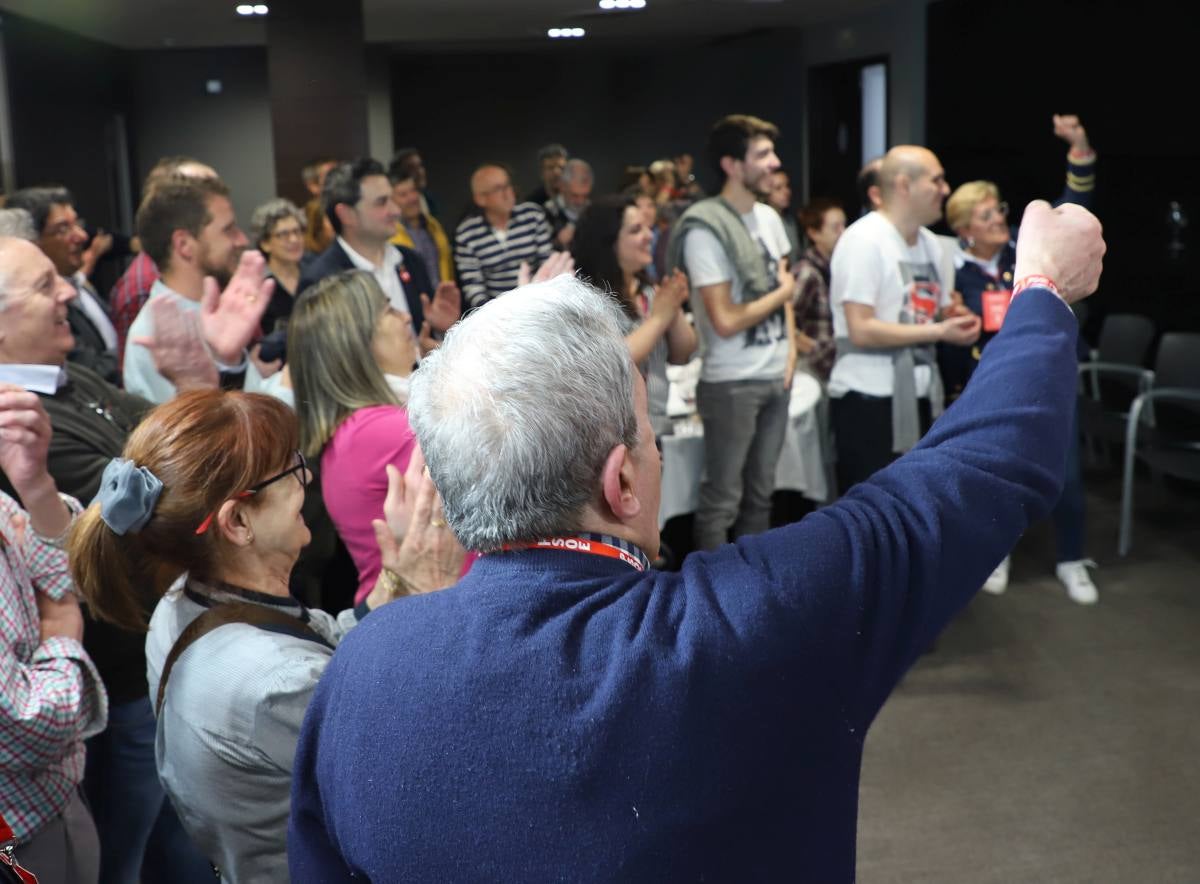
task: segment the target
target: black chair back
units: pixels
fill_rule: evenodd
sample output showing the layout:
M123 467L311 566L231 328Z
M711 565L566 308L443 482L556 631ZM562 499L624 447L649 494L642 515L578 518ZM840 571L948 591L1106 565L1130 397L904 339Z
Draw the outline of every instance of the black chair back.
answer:
M1154 387L1159 388L1175 388L1200 389L1200 333L1171 332L1163 335L1156 355ZM1155 403L1155 424L1160 433L1169 436L1194 440L1200 439L1200 406L1166 400Z
M1099 338L1097 360L1101 362L1144 367L1155 333L1154 322L1147 317L1133 314L1109 314L1104 320ZM1116 413L1126 413L1139 391L1137 380L1127 375L1100 375L1099 382L1100 401L1105 411Z

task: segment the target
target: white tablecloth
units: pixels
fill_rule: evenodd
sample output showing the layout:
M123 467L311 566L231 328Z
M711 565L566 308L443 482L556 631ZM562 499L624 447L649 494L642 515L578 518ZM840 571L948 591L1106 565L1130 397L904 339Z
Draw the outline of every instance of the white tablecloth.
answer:
M674 435L662 437L663 459L662 490L659 517L660 527L673 517L697 510L699 488L704 468L704 443L703 428L695 409L695 388L699 375L700 359L685 366L668 366L669 389L668 412L675 421ZM796 491L817 502L825 502L829 496L828 475L817 412L823 394L820 383L807 372L797 371L792 385L787 430L776 473L776 489Z

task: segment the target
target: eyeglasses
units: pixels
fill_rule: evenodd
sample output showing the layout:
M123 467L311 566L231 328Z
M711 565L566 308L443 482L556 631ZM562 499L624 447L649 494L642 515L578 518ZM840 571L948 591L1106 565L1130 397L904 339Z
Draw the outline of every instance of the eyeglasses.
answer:
M513 190L513 185L510 183L501 184L480 192L479 195L483 197L488 197Z
M983 211L978 217L979 222L985 224L990 223L993 218L997 215L1001 217L1006 217L1009 210L1009 204L1006 202L1000 202L994 209L990 208Z
M298 228L291 228L274 231L271 235L274 238L282 240L292 238L302 238L304 234L303 230L297 227Z
M285 470L253 486L249 489L239 492L229 499L239 500L248 498L260 492L270 485L290 475L295 474L302 488L306 490L309 479L309 474L305 458L300 451L296 451L297 463ZM215 512L207 516L195 532L196 535L202 535L209 529L215 517Z
M55 238L66 238L73 234L77 229L82 232L86 233L85 229L86 221L80 217L73 221L62 221L45 230L46 235Z

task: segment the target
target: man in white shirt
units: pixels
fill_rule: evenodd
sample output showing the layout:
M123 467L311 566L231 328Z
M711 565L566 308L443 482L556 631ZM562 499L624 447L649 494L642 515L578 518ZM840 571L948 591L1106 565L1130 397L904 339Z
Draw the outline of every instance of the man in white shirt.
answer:
M124 362L125 389L157 404L170 400L176 393L176 386L158 370L151 350L138 341L155 338L154 301L169 297L182 312L196 315L203 325L220 304L227 309L260 318L272 296L274 280L264 280L264 260L259 252L246 249L248 239L238 226L228 189L218 178L181 178L159 184L138 209L137 227L144 251L154 262L160 273L145 304L130 327ZM246 351L244 337L231 336L221 341L206 340L209 357L222 376L222 385L257 391L263 376Z
M898 146L887 152L879 171L881 206L849 226L834 249L831 265L831 301L838 354L829 382L838 457L838 490L843 493L914 446L941 410L941 388L933 346L938 340L968 345L979 337L980 321L953 298L953 267L939 239L925 227L939 219L949 188L937 156L921 146Z
M791 247L778 213L758 200L768 193L780 162L773 147L779 131L769 122L745 115L731 115L719 121L709 135L709 157L725 181L718 196L697 202L679 219L668 247L668 267L684 266L695 295L691 300L703 347L703 368L697 390L697 407L704 423L706 467L695 520L695 541L698 549L714 549L734 537L767 530L777 461L785 436L789 388L796 361L792 304L796 286L786 259Z

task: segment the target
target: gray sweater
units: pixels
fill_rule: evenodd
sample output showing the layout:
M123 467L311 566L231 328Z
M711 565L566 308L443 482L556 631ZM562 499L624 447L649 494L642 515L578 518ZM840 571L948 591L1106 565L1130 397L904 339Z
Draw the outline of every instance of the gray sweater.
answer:
M248 624L227 624L201 637L178 658L170 676L157 726L155 753L159 777L187 832L204 855L219 868L224 882L287 882L286 843L292 766L300 727L313 691L333 652L328 646L303 638L265 630ZM308 619L308 625L335 647L358 620L354 610L343 611L336 619L324 612L304 609L296 600L252 593L236 594L193 583L170 590L154 609L146 642L147 676L151 701L156 701L163 663L180 633L214 601L255 601Z

